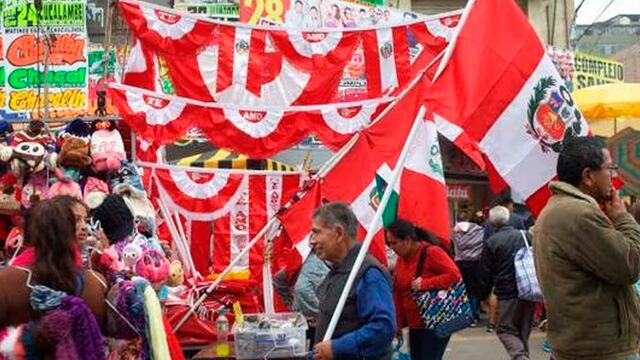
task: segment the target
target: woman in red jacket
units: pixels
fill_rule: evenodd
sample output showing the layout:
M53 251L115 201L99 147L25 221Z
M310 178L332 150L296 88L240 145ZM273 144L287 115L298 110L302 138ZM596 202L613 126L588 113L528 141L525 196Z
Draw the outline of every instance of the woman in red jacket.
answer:
M394 300L399 331L407 325L410 330L410 345L411 359L416 360L438 360L442 358L450 338L438 338L430 331L425 329L414 300L410 294L410 290L428 290L445 289L453 285L461 279L461 273L453 261L441 246L438 240L426 231L405 220L399 219L385 229L385 234L388 244L398 256L395 268L394 289ZM423 268L420 272L421 276L416 278L418 260L423 249L427 252Z

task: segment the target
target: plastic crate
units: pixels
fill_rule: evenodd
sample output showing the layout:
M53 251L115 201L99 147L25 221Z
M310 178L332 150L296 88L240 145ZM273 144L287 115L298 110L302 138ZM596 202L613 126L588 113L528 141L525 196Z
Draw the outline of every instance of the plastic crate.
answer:
M244 323L240 326L234 325L233 331L235 347L235 355L237 359L287 358L304 356L307 354L306 345L306 331L308 327L306 319L301 313L277 313L275 314L244 314Z

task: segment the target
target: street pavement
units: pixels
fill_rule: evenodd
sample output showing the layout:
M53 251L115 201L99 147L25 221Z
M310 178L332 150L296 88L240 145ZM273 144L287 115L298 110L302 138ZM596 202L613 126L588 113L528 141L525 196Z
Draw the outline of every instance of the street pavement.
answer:
M450 341L444 357L447 360L510 360L504 348L498 339L495 333L487 333L484 326L480 325L475 328L469 328L453 335ZM530 353L530 360L549 360L549 354L544 352L542 348L545 338L545 333L534 328L529 341Z

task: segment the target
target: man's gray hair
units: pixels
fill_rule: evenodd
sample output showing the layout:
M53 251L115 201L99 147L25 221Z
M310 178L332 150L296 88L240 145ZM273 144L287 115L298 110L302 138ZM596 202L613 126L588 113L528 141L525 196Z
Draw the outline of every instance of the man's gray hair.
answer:
M312 218L319 221L323 226L334 229L337 226L341 226L345 231L346 236L355 239L357 235L357 230L358 220L348 204L343 202L331 202L322 205L314 211Z
M489 220L491 224L495 227L501 227L507 224L509 220L510 216L510 212L506 207L502 206L496 206L491 208L489 214Z

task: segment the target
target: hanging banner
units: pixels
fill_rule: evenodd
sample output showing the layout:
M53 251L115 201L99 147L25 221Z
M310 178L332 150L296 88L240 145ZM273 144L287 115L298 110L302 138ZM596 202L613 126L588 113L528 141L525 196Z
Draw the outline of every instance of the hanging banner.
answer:
M618 83L624 81L624 71L623 64L619 62L583 53L577 52L574 55L575 69L574 84L576 89L581 89L587 87L610 83Z
M44 89L45 82L49 84L49 110L83 110L87 108L88 88L86 19L85 12L85 0L43 0L42 9L38 11L33 3L23 0L6 2L2 14L5 32L4 39L4 53L6 77L6 108L8 112L19 112L32 111L45 108ZM45 78L45 47L49 48L47 80Z

